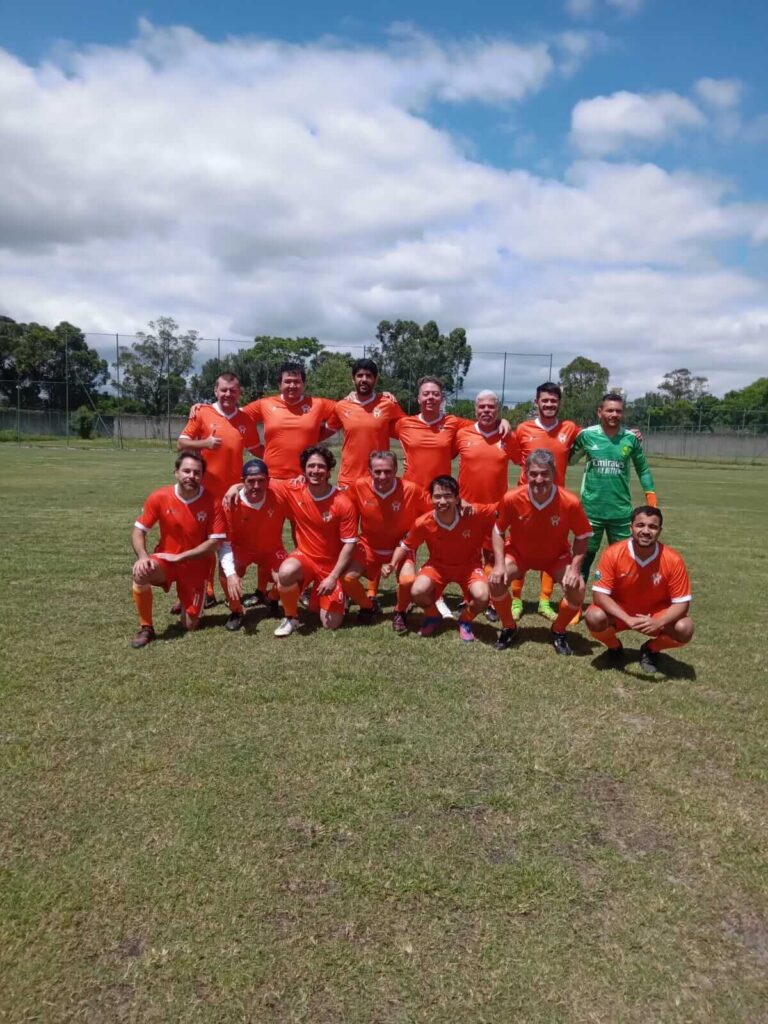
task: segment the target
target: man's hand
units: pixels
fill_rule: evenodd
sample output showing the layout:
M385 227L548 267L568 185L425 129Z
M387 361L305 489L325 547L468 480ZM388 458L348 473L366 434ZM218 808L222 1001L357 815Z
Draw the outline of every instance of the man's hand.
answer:
M227 511L238 505L240 500L239 496L241 484L233 484L228 489L222 499L222 506L225 511Z
M459 505L460 507L460 515L464 518L471 518L475 513L475 509L471 503L467 502L463 499L460 499Z
M155 552L154 558L171 563L183 561L184 559L182 554L178 554L166 552Z
M633 617L634 621L632 627L636 631L646 636L653 637L657 635L662 630L663 626L659 621L651 616L643 614Z
M328 576L324 578L316 588L318 596L324 596L332 594L336 587L338 582L337 577L330 573Z
M638 427L632 427L634 428L629 428L629 432L635 436L642 445L644 441L644 437L642 433Z
M237 574L233 574L233 575L226 577L227 592L231 600L239 602L241 601L243 595L242 580Z
M501 438L504 439L512 432L513 428L510 422L506 419L501 419L499 425L499 433Z
M381 567L380 573L383 578L387 578L391 575L393 571L393 567L392 563L384 563Z
M496 566L495 564L488 578L489 585L493 588L499 588L506 585L505 575L506 575L504 566Z
M132 575L133 581L137 584L143 584L147 582L149 576L152 574L155 567L151 558L147 556L137 559L132 568Z
M206 448L214 450L222 446L222 438L216 435L216 425L214 424L212 428L211 433L204 443Z
M564 573L561 584L563 588L573 588L578 587L581 576L580 572L571 565L568 565Z

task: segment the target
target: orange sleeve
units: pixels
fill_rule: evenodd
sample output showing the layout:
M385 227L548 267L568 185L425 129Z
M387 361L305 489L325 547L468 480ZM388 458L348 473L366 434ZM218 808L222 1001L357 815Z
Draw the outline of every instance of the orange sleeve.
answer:
M576 539L583 539L592 535L594 531L588 519L580 501L574 495L574 502L569 511L569 525Z
M503 442L505 450L509 459L516 464L520 465L522 461L522 454L515 430L512 430Z
M594 578L593 589L610 595L613 591L615 579L615 560L614 553L610 547L605 549L599 561L598 567L594 573Z
M671 552L667 548L667 553L673 556L669 582L669 589L671 598L673 603L682 603L691 600L691 589L690 580L684 563L681 557L675 552Z
M159 516L159 509L155 491L153 492L146 501L139 515L136 520L135 525L139 525L148 531L157 523Z
M202 438L203 425L197 413L198 412L192 412L186 424L180 433L180 437L185 436L191 439L198 440Z
M260 423L263 422L262 406L261 404L262 400L258 399L242 407L242 412L256 423Z
M357 538L358 534L358 516L355 504L345 495L339 495L342 506L340 520L340 537L343 543Z
M218 500L215 504L213 524L209 536L214 536L218 537L222 536L226 538L228 534L227 522L222 504Z
M338 412L338 403L334 404L333 412L325 418L326 426L331 429L337 431L342 429L342 422Z

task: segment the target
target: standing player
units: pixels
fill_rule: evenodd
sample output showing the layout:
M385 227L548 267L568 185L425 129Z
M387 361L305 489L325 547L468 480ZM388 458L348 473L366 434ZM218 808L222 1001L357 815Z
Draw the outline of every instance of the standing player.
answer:
M490 590L482 566L482 545L496 518L496 504L475 505L471 516L463 517L461 513L458 482L452 476L439 476L430 482L429 490L434 510L419 517L396 550L392 565L395 570L424 543L428 548L428 560L420 569L411 587L411 599L425 611L419 636L430 637L437 632L442 620L436 604L446 585L451 582L458 584L463 591L465 603L459 619L459 635L463 642L475 641L472 625L473 619L487 608Z
M564 630L582 603L585 588L581 573L581 567L592 531L578 497L555 483L556 469L553 453L546 449L537 449L527 457L525 465L528 483L507 492L499 505L498 520L493 536L495 566L490 578L492 595L504 626L496 645L497 649L506 649L516 640L516 626L506 607L506 587L512 580L523 577L528 570L544 570L563 587L564 597L551 628L552 642L557 654L570 655L572 651ZM509 541L504 545L504 530L511 527ZM568 538L572 533L574 537L572 548Z
M279 369L279 395L261 398L245 406L242 411L256 423L263 423L265 448L264 456L273 480L289 480L301 475L300 458L303 451L310 446L317 445L323 433L323 423L334 414L335 402L330 399L309 397L304 392L306 373L303 364L294 362L286 362Z
M357 542L357 512L351 500L330 483L330 474L336 459L327 447L317 445L306 448L300 455L300 468L306 482L295 486L284 486L279 489L287 500L296 535L297 547L281 564L278 575L278 584L285 617L275 631L276 637L288 636L300 628L298 605L300 589L315 583L312 600L319 605L321 622L324 628L334 630L340 626L345 616L345 592L363 608L370 610L372 606L358 580L356 588L345 583L343 578L351 563Z
M177 449L199 451L206 463L205 487L218 501L222 500L229 486L241 479L244 450L249 450L254 456L262 452L260 439L255 424L237 407L242 393L239 380L235 373L225 372L219 375L214 388L216 401L213 405L197 404L192 407L188 420L177 441ZM207 582L205 608L216 604L213 584L215 569L215 562ZM178 602L171 611L179 612Z
M179 453L175 461L176 484L154 491L148 498L132 532L132 545L137 558L132 570L134 602L139 615L140 627L132 642L133 648L144 648L154 639L152 586L162 587L166 592L174 582L182 605L182 624L187 631L197 629L204 606L206 583L215 552L226 535L224 519L220 506L202 484L206 466L200 452L187 450ZM146 546L147 534L157 522L160 528L160 540L152 555L148 554Z
M586 557L582 565L582 575L586 579L605 532L609 544L629 538L632 506L630 483L630 466L633 465L643 487L647 504L655 507L657 503L653 479L638 436L622 427L624 403L621 395L610 393L603 396L597 408L598 423L581 431L574 443L572 457L586 456L586 465L581 487L581 500L593 530Z
M243 578L249 565L256 565L260 572L277 584L279 567L287 556L282 540L283 526L289 515L289 503L276 489L269 486L269 472L266 463L260 459L252 459L244 464L242 471L243 486L238 495L239 500L228 502L224 509L228 539L219 551L223 590L227 595L230 614L225 625L228 630L235 631L242 627L245 612L243 604ZM276 615L279 607L277 599L271 598L268 591L266 598L271 614Z
M355 503L360 516L361 534L355 558L345 577L345 582L362 576L370 580L382 574L387 578L393 571L393 557L398 544L419 516L427 512L431 504L425 492L411 481L400 480L397 476L397 457L393 451L371 451L369 458L370 471L368 476L357 480L348 493ZM395 613L392 620L392 629L400 635L407 631L405 617L410 601L411 586L415 578L414 552L409 552L399 565Z
M537 387L534 403L537 410L537 416L518 425L515 432L521 455L522 471L518 480L518 486L526 485L525 460L534 450L544 449L551 451L555 459L556 485L564 488L569 455L580 429L575 422L559 420L559 412L562 399L562 391L559 385L548 380ZM554 582L547 573L541 573L538 613L553 622L557 614L551 604ZM523 611L522 594L524 579L518 579L512 583L512 612L515 620L519 620Z
M657 655L660 651L683 646L691 640L695 628L688 614L691 600L691 588L685 564L677 552L658 541L663 522L662 512L655 506L644 505L632 510L630 526L631 538L609 546L601 557L592 592L593 603L586 612L586 622L591 634L608 648L611 663L616 667L623 665L624 649L616 634L622 630L634 630L647 638L640 649L640 668L649 674L658 671Z

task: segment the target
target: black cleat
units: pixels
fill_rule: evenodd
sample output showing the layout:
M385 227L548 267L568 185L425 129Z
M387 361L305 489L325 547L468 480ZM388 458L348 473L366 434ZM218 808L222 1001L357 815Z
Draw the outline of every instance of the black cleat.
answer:
M213 593L207 593L204 604L204 608L207 609L217 606L218 602L217 599Z
M556 652L560 655L569 656L573 653L565 632L558 632L552 631L551 633L553 646Z
M639 664L642 671L648 674L655 674L658 670L658 653L649 650L647 642L641 646Z
M267 604L269 616L271 618L281 618L280 604L279 600L274 600L268 600Z
M495 650L505 650L510 648L518 641L518 630L507 627L501 630L497 640L493 645Z
M496 611L490 604L486 609L484 613L485 617L488 622L493 623L497 622L499 619L498 613Z
M175 615L181 615L182 609L181 601L177 601L173 603L170 609L170 614Z
M243 614L235 612L232 612L227 619L225 623L225 628L230 631L236 631L242 628L244 620Z
M156 635L153 627L148 625L142 625L131 641L131 646L136 649L143 648L156 638Z
M247 608L265 604L267 604L266 596L260 589L256 589L253 594L248 596L243 599L243 606Z

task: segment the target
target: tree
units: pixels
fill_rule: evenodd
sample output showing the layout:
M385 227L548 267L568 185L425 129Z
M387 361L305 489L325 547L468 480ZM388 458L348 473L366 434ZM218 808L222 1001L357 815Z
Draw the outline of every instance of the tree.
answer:
M197 331L188 331L183 334L178 334L178 324L170 317L161 317L149 323L151 333L137 332L137 341L128 348L120 348L121 391L126 398L138 402L143 411L150 415L161 415L169 411L182 411L188 402L188 377L193 367L198 335Z
M237 374L243 390L243 402L248 402L261 397L267 392L277 391L279 368L283 362L298 362L310 369L313 361L325 351L316 338L285 338L266 336L257 336L252 346L228 354L221 359L210 359L203 365L200 375L193 378L192 385L193 397L197 400L210 400L216 380L220 373L228 370Z
M694 376L688 368L680 368L665 373L663 379L658 385L659 391L672 400L681 400L696 401L705 395L708 391L708 378L701 376Z
M579 355L559 371L559 381L563 391L563 416L570 418L579 423L586 423L594 420L597 405L601 397L608 389L610 371L599 363Z
M351 375L352 357L350 353L338 353L323 351L312 362L312 368L307 379L307 389L309 393L339 400L349 393L353 387Z
M442 378L447 394L460 392L472 359L472 351L463 328L454 328L448 336L441 334L435 321L429 321L421 327L416 322L398 320L393 323L385 320L379 323L376 333L377 344L371 350L370 356L379 364L383 387L387 387L400 397L415 397L416 384L421 377L430 375Z

